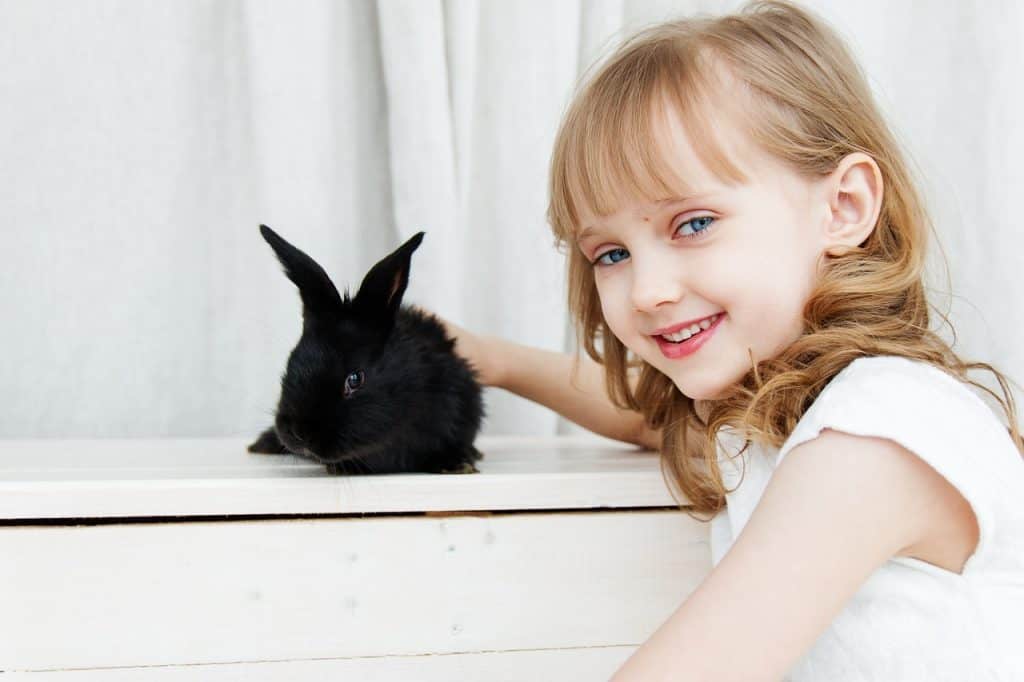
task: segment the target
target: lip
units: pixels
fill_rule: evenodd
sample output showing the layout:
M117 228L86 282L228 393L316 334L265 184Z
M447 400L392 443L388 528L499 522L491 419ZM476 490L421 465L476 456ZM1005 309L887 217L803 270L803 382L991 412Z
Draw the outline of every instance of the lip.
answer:
M720 316L724 314L723 312L719 311L718 313L714 313L703 316L703 317L694 319L668 327L663 328L656 330L649 335L653 336L658 336L664 334L672 334L710 317L716 314Z
M653 336L664 356L670 359L676 359L690 355L696 352L711 339L719 325L726 316L725 313L720 313L714 323L707 329L690 338L685 341L678 343L674 343L667 341L659 336ZM682 324L677 328L682 328Z

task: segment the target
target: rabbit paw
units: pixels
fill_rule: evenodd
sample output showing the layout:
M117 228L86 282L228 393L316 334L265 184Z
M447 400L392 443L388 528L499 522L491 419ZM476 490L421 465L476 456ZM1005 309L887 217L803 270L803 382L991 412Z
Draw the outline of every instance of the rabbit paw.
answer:
M438 473L447 474L462 474L479 473L479 471L472 462L465 462L454 469L441 469Z
M249 445L247 449L249 453L266 454L288 454L288 450L281 444L274 429L270 427L260 434L256 441Z

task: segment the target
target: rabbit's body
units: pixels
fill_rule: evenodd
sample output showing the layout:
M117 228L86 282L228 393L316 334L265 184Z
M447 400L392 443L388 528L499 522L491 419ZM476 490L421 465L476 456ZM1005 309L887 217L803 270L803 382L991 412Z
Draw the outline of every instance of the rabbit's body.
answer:
M472 473L481 454L472 446L484 416L481 391L474 369L454 352L454 341L448 337L442 324L431 314L399 303L407 281L410 258L422 237L422 232L375 266L365 278L355 299L341 298L320 266L267 228L260 228L282 262L289 277L298 285L304 301L304 333L289 357L274 427L266 430L248 449L252 452L287 452L307 456L327 464L329 472L352 474L416 472Z

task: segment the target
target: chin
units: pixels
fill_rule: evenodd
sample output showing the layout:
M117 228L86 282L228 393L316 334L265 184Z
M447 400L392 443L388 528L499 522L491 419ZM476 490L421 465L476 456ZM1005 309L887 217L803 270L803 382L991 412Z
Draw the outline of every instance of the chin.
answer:
M689 398L704 401L716 401L727 397L732 391L735 384L731 382L724 382L716 377L707 377L705 381L696 380L691 372L691 376L677 377L672 377L674 383L679 391Z
M695 390L691 388L685 388L676 384L680 391L689 398L693 400L708 401L713 401L718 400L724 397L724 393L718 392Z

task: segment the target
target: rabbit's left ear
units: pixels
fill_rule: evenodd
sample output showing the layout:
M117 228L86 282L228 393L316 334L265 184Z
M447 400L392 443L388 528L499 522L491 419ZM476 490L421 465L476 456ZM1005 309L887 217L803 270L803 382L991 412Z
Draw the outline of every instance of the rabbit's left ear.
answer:
M393 321L400 305L408 282L412 254L419 246L425 234L421 231L416 234L390 254L374 265L364 278L352 303L359 312L369 317L377 318L387 323Z
M322 267L306 254L288 242L266 225L260 225L260 233L274 251L278 259L284 268L286 276L298 287L303 304L304 319L307 323L317 320L333 319L341 310L342 301L336 288Z

